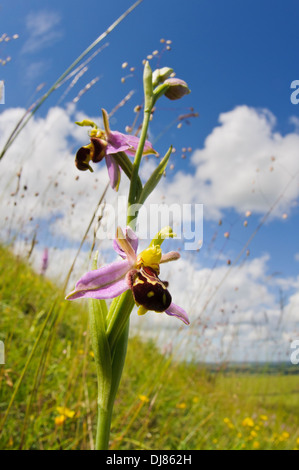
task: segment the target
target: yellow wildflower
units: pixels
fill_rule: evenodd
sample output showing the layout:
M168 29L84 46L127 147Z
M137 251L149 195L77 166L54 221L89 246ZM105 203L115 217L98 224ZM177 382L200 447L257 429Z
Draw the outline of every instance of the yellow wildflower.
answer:
M252 418L248 417L246 417L242 422L242 426L247 427L254 427L254 422Z
M260 445L258 441L254 441L253 444L253 448L255 449L259 449Z
M59 415L61 416L55 417L55 425L57 426L61 426L64 422L66 419L67 418L63 415Z
M66 418L73 418L75 414L75 412L65 407L58 407L56 408L58 413Z
M268 421L268 416L266 415L260 415L260 419L263 421Z
M226 417L226 418L223 419L223 421L227 426L229 429L234 429L234 425L233 424L230 420L230 419Z
M284 441L288 439L289 439L290 435L288 432L283 432L279 438L279 441L283 442Z
M147 403L150 401L148 397L144 395L138 395L139 398L142 402Z
M182 402L183 403L178 403L176 406L176 408L181 409L185 409L187 407L186 403Z

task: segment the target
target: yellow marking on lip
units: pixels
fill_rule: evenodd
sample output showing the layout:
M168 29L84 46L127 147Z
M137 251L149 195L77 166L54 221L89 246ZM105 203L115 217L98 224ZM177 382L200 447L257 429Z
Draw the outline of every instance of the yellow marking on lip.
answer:
M152 291L151 291L147 293L147 297L151 298L152 297L156 294Z
M146 314L148 310L144 307L142 306L140 306L137 312L139 314L137 315L142 315Z

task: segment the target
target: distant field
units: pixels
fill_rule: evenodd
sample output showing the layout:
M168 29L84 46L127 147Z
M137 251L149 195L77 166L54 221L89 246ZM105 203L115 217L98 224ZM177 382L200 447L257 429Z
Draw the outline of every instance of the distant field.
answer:
M176 363L168 356L162 355L152 342L144 343L137 336L130 341L125 371L116 403L111 436L111 449L295 449L299 448L299 380L297 368L281 364L277 366L257 365L232 366ZM87 315L85 304L65 302L62 294L56 286L31 271L24 263L17 259L6 249L0 246L0 340L5 342L6 364L0 366L1 449L88 449L93 447L93 442L96 407L96 376L89 339Z

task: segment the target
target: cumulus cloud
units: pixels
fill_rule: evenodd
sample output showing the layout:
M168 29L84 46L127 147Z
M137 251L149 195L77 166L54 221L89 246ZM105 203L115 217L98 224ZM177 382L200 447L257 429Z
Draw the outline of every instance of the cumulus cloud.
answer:
M46 73L46 71L50 69L51 67L51 61L49 60L38 60L40 61L33 62L27 65L26 68L24 79L25 79L27 83L30 83L38 77L41 76Z
M215 127L206 140L202 149L197 149L193 154L191 162L195 171L191 174L182 172L176 173L172 183L159 189L165 192L168 201L179 201L187 203L203 203L205 207L205 217L218 219L226 209L234 209L240 213L250 210L260 214L266 213L283 192L285 197L281 198L273 213L277 215L290 208L290 201L298 197L299 193L298 177L299 169L298 149L299 145L299 135L295 132L283 135L276 131L276 117L267 110L257 110L244 105L236 108L219 116L219 126Z

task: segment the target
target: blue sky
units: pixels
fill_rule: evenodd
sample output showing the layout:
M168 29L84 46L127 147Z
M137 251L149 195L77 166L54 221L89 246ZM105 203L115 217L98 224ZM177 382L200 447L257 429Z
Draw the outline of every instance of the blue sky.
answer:
M97 76L99 80L79 101L74 112L94 117L100 114L100 108L113 109L131 89L135 91L131 102L116 113L111 125L121 131L134 120L133 107L141 101L142 60L153 51L162 49L161 38L172 40L171 50L165 52L159 60L150 60L152 67L170 65L179 77L187 81L192 93L179 102L161 101L150 131L154 142L162 131L162 136L155 144L162 154L171 143L178 149L173 158L174 170L169 173L170 194L179 194L182 202L205 203L204 246L196 258L201 267L213 267L218 258L217 267L226 266L228 259L234 260L273 203L281 196L270 217L250 244L250 259L262 260L264 278L279 278L279 284L267 283L267 288L277 299L282 285L288 298L296 293L299 263L298 230L298 178L291 179L299 169L298 157L299 107L290 102L291 82L299 78L297 45L298 39L299 5L295 0L278 1L196 0L145 0L104 40L110 44L89 65L88 70L61 104L64 109L85 85ZM125 0L89 1L10 0L0 2L1 34L19 35L19 39L0 42L0 58L12 57L10 61L0 68L0 79L5 80L6 102L0 108L3 113L17 107L26 108L59 77L68 65L133 2ZM191 106L200 116L178 130L174 124L166 133L167 126L181 114L188 113ZM46 119L50 108L56 106L66 86L53 94L34 119ZM182 147L192 147L193 151L185 160L180 157ZM121 77L129 73L129 67L135 67L134 75L121 84ZM187 197L185 188L177 189L182 184L191 184ZM217 230L218 234L211 253L211 240ZM36 95L35 89L44 82L44 89ZM228 241L222 236L226 231L232 232ZM10 130L4 122L2 129L3 135ZM129 65L124 71L120 65L127 61ZM252 216L245 218L245 211L250 209ZM289 185L291 189L282 194L283 188ZM244 227L244 220L248 220L248 227Z
M296 1L289 0L285 2L220 0L208 1L188 0L184 3L168 0L162 2L155 0L145 0L131 16L126 19L108 39L110 46L94 66L98 73L108 76L112 85L119 85L119 64L127 60L137 65L146 54L159 47L159 41L162 36L173 40L173 51L169 57L178 75L187 77L193 92L186 104L198 104L202 117L200 125L202 139L214 126L220 113L229 110L237 104L245 104L256 107L266 107L279 117L279 126L283 133L288 130L288 116L296 112L290 101L290 82L296 78L298 54L296 50L299 9ZM2 56L8 50L15 60L1 72L7 83L7 100L13 105L26 105L39 81L45 81L49 84L107 27L113 22L116 16L130 6L130 1L89 1L88 8L80 1L42 1L27 0L1 1L1 22L3 31L10 35L18 32L21 40L1 46ZM49 40L41 41L39 36L34 37L29 17L40 11L47 13L48 17L52 15L55 34L51 31L46 32ZM25 80L29 64L34 62L44 62L44 68L31 81ZM91 92L84 102L84 106L92 105L94 97ZM105 86L105 97L110 101L111 95Z

